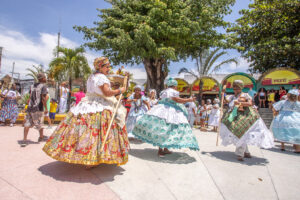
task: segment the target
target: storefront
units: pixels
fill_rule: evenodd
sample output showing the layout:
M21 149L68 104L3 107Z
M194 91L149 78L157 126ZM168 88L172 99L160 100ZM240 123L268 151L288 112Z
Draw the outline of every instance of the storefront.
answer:
M232 86L234 81L237 80L242 80L244 83L244 87L243 92L248 92L249 88L253 88L253 90L257 91L257 85L255 80L252 76L245 73L239 72L238 73L234 73L227 76L223 79L222 84L223 86L226 79L227 82L226 87L226 93L233 93L233 89Z
M201 79L203 83L202 92L203 96L202 96L204 100L209 99L213 99L217 97L218 97L220 89L220 85L218 81L215 79L211 77L203 77ZM198 79L194 81L192 85L192 94L199 94L199 87L200 79Z
M281 86L282 87L283 87L287 90L291 89L294 85L298 87L299 87L300 83L300 72L291 68L277 68L268 71L261 75L261 76L258 81L258 89L263 88L267 90L273 89L275 90L279 90Z
M180 93L180 95L190 95L190 85L185 80L178 78L174 79L177 81L178 85L177 84L177 89Z

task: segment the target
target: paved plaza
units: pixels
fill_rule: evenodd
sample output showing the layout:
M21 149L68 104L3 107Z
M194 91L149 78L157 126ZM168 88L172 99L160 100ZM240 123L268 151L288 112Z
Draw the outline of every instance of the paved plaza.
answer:
M275 199L286 200L295 200L300 198L300 156L293 153L292 147L287 145L287 152L281 152L277 143L275 149L267 150L250 147L253 158L238 163L234 154L234 146L224 147L220 145L216 147L216 133L204 132L194 129L194 133L198 139L200 151L196 152L185 149L177 150L161 159L157 155L157 149L148 143L132 142L129 161L126 165L118 167L113 165L102 165L89 170L82 166L69 164L56 161L47 156L42 150L44 143L37 143L38 132L32 129L29 133L31 144L24 148L20 147L19 143L23 136L23 129L20 125L13 127L0 127L0 200L13 200L32 199L36 200L51 199L74 200L79 199L89 199L112 200L116 199L129 200L203 200L217 199L240 200L271 200ZM50 135L53 130L45 129L46 135Z

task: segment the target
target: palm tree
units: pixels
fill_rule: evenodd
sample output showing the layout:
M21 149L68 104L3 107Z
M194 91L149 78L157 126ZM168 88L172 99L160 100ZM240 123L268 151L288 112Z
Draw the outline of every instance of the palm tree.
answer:
M83 78L84 80L85 81L90 73L91 73L91 69L88 64L86 57L84 56L85 50L81 47L73 49L69 48L59 47L58 46L57 53L61 53L61 56L55 58L51 61L49 65L50 69L50 77L55 79L57 82L61 82L63 80L69 80L69 84L70 90L71 92L72 86L72 80L75 79L79 78ZM70 99L70 92L69 94L69 101Z
M223 51L219 52L221 48L216 48L215 50L203 49L199 49L192 57L193 60L196 60L196 70L189 70L186 68L181 68L178 73L178 74L182 73L186 73L191 75L197 79L200 79L199 85L199 92L198 101L200 102L202 98L202 92L203 82L201 79L204 76L210 75L210 74L219 70L220 70L221 66L225 65L226 64L233 63L238 64L238 61L234 58L227 59L219 63L215 62L222 56L227 54L227 52Z
M41 64L37 66L33 65L33 67L32 65L33 69L31 68L27 68L25 69L30 72L27 74L25 75L28 76L32 77L35 81L36 82L38 82L37 75L39 73L45 73L45 72L44 68L42 64Z

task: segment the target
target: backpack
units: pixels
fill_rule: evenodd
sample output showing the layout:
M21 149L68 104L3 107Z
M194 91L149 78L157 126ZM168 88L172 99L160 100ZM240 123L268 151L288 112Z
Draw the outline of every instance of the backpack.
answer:
M43 111L42 94L42 89L45 85L41 83L40 83L37 85L35 84L31 86L30 100L29 103L27 111L32 112Z

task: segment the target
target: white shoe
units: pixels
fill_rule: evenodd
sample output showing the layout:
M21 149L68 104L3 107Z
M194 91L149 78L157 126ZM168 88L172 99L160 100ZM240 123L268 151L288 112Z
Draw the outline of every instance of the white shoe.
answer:
M11 122L10 127L13 127L15 125L12 123Z

